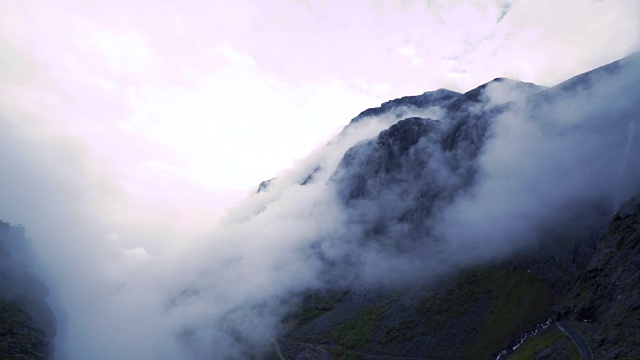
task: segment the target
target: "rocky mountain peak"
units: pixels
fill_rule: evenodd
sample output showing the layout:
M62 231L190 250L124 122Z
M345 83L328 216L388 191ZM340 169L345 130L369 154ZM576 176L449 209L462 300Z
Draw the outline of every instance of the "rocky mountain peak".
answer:
M366 121L389 124L375 136L356 143L346 151L328 182L335 185L347 219L349 237L339 241L358 244L341 265L334 257L332 265L357 280L358 263L370 272L361 277L378 286L386 278L395 279L392 295L376 288L340 291L309 295L301 307L303 315L287 336L299 343L325 343L333 358L361 357L500 359L565 359L593 352L599 359L638 359L638 329L640 325L639 264L640 198L619 204L640 190L640 125L637 95L640 90L640 55L636 54L550 88L501 77L461 94L443 89L384 102L380 107L366 110L352 120L350 126ZM397 275L414 265L413 277L431 281L405 280ZM437 117L416 115L436 107L440 110ZM301 354L290 342L285 351ZM403 280L414 286L397 289ZM373 270L388 263L395 264L377 272Z
M388 101L375 108L371 108L363 111L350 122L351 124L359 122L368 117L377 116L387 113L394 109L401 107L414 108L421 108L425 109L431 107L446 107L458 97L460 93L446 89L438 89L438 90L426 92L420 95L412 96L408 96Z

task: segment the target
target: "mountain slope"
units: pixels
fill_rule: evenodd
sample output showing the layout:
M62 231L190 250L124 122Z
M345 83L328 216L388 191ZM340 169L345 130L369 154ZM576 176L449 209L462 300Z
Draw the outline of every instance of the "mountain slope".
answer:
M44 285L29 272L23 254L25 245L24 228L12 226L7 223L0 221L0 359L13 360L23 359L35 360L48 359L56 331L54 314L45 301L48 291Z
M601 358L634 358L640 319L634 315L638 307L637 227L640 222L635 205L619 206L640 189L640 137L635 132L640 111L636 98L640 90L640 55L636 54L549 88L500 78L463 94L440 90L415 97L397 99L359 114L347 128L389 117L399 120L373 138L358 142L346 152L328 181L336 186L351 228L349 241L359 250L329 262L330 271L349 279L347 284L308 294L299 311L288 320L289 331L279 343L288 356L310 356L308 344L324 344L334 358L376 358L380 356L432 359L489 359L517 344L522 336L552 318L580 330ZM532 337L510 356L517 358L568 358L578 356L571 341L551 325ZM436 118L417 116L420 106L439 107Z
M638 359L640 355L640 196L625 204L614 216L607 231L599 241L597 251L569 295L560 302L558 318L564 320L572 320L580 323L576 325L591 342L596 358Z

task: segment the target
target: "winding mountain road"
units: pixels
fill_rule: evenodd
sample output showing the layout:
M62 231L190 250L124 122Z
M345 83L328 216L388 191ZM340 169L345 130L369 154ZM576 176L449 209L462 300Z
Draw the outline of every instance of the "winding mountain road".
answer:
M592 351L589 346L585 338L577 331L573 329L566 324L556 323L557 327L564 333L570 337L578 349L581 355L583 360L594 360L594 356Z
M278 356L280 360L286 360L283 355L282 353L277 339L271 339L275 346L276 351Z
M322 360L331 360L330 354L326 351L319 347L314 345L311 345L308 347L322 358Z
M278 341L281 340L292 343L306 346L310 350L319 356L321 360L331 360L330 354L326 351L315 344L306 343L298 342L281 338L279 339L272 339L273 344L274 343L277 354L280 360L286 360L284 356L281 351Z

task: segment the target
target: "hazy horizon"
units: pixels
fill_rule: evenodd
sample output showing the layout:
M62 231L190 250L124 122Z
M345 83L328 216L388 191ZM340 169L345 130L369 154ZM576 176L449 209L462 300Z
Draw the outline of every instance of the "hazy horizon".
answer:
M394 217L411 209L414 187L403 178L385 188L385 198L366 198L349 207L340 194L349 173L338 167L346 151L358 144L362 162L377 145L368 141L399 120L394 113L372 117L334 137L357 113L391 99L443 88L464 92L499 76L550 86L640 50L640 3L633 0L599 1L418 1L292 1L184 2L55 1L51 2L0 0L0 63L0 220L26 225L37 272L51 289L50 301L59 320L58 355L69 360L134 358L144 360L240 357L269 345L269 337L282 331L279 320L298 304L299 294L336 285L367 284L385 286L410 273L432 275L510 254L537 241L540 229L552 228L555 214L581 227L600 215L574 209L575 203L598 203L611 212L633 193L640 167L632 155L639 147L637 106L626 89L637 85L637 55L622 75L596 76L596 88L559 97L539 114L522 98L492 122L492 131L481 154L467 162L479 173L468 189L450 154L425 141L415 146L432 157L416 179L428 179L456 195L434 208L428 233L412 233ZM438 246L418 242L412 254L389 252L383 247L360 242L382 218L391 239L406 233L412 242L425 234L441 240ZM517 92L507 83L490 85L483 96L487 107L505 104ZM405 115L446 118L447 110L436 106L423 109L401 108ZM278 176L270 191L255 195L259 182ZM330 262L349 269L349 276L336 276ZM312 172L315 180L304 186L298 185Z

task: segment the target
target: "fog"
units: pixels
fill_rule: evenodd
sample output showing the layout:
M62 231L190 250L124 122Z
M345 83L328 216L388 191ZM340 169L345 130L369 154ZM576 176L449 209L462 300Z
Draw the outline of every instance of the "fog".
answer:
M640 59L636 53L632 58L625 59L617 70L597 71L586 77L580 76L539 96L533 94L525 104L512 106L511 110L496 118L491 129L490 139L479 160L481 169L477 184L470 192L459 198L444 212L442 226L443 235L467 248L476 260L500 256L531 245L531 241L549 241L549 233L559 233L566 236L602 226L617 210L621 204L640 191L640 141L634 130L640 118L640 108L635 99L640 83ZM492 101L499 101L495 92L487 92ZM482 250L488 242L493 244L489 252Z
M152 209L126 196L112 179L108 165L95 161L78 141L49 131L34 114L7 106L0 115L0 219L26 225L34 268L52 290L49 299L59 321L56 351L57 359L243 359L272 347L271 341L285 330L280 321L296 307L305 292L337 287L357 290L426 281L459 268L501 258L541 242L549 230L576 231L604 223L623 202L640 190L640 106L635 99L640 83L640 60L636 54L613 70L599 72L534 95L515 97L511 82L495 82L486 87L479 102L467 110L487 121L486 135L478 140L465 132L454 151L443 146L460 122L444 108L401 106L350 124L334 139L277 177L267 188L234 207L207 233L198 233L170 219L154 216ZM357 164L375 163L380 146L375 136L405 117L433 118L440 122L422 121L434 127L415 143L397 169L410 172L368 175L365 195L350 200L343 195ZM340 162L351 148L352 167ZM414 209L426 212L411 218Z

